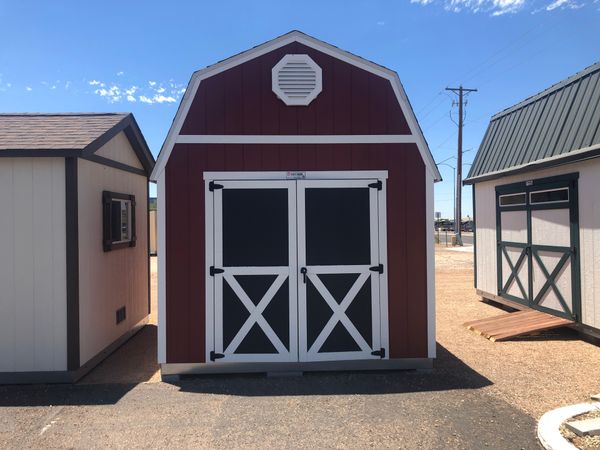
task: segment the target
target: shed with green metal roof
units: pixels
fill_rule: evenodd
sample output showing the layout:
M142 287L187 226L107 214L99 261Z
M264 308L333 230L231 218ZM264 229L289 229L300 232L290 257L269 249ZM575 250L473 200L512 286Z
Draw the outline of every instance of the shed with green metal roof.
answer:
M464 183L473 186L474 213L476 218L475 285L480 296L522 309L531 308L573 320L578 328L595 334L600 328L600 238L600 114L600 61L574 75L513 106L498 113L492 117L470 171Z

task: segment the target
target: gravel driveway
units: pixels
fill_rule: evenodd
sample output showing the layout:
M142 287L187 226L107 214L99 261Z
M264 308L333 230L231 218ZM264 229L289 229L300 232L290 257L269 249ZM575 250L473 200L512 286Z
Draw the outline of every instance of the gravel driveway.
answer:
M61 448L224 447L313 447L473 448L539 448L535 438L536 417L554 407L586 400L588 395L599 390L600 348L581 341L570 331L547 333L538 337L500 343L492 343L462 328L464 321L502 313L495 308L477 301L472 285L472 253L455 252L437 248L437 289L438 357L435 370L428 372L320 373L288 378L266 378L262 376L216 376L185 379L175 384L159 383L154 356L155 327L149 326L76 386L44 386L0 387L0 448L45 447Z

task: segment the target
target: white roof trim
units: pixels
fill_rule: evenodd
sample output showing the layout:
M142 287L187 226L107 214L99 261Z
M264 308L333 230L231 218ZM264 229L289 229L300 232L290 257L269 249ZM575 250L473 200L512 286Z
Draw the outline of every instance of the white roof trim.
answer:
M201 81L293 42L298 42L333 57L389 80L409 126L411 133L414 137L418 148L428 170L432 174L434 181L440 181L441 177L408 99L396 72L371 62L298 31L293 31L194 73L189 83L159 155L150 179L156 181L164 169L178 137L182 126Z
M417 142L412 135L180 135L176 138L175 143L186 144L375 144L398 143L415 143Z

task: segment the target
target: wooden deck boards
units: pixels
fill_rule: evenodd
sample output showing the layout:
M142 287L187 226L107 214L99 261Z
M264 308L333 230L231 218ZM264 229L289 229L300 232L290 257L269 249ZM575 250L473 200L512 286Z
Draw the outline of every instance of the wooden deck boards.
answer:
M463 324L466 328L494 342L505 340L515 337L529 334L533 334L542 331L572 325L573 321L535 310L525 310L500 315L478 320L470 321Z

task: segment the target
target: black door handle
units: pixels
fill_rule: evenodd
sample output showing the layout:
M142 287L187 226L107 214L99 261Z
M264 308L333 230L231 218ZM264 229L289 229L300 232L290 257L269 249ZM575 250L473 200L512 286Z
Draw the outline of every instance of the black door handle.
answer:
M306 279L307 269L306 267L302 267L300 271L303 277L303 283L306 284Z

